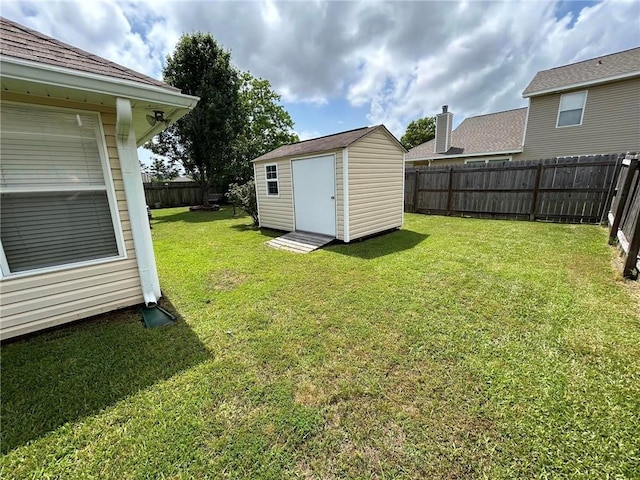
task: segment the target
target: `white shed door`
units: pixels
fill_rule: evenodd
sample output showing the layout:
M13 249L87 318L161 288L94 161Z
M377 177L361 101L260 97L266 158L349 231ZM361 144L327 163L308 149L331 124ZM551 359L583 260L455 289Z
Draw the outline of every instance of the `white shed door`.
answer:
M317 233L331 236L335 236L336 232L335 176L334 169L334 156L330 155L292 161L293 190L294 196L295 230Z

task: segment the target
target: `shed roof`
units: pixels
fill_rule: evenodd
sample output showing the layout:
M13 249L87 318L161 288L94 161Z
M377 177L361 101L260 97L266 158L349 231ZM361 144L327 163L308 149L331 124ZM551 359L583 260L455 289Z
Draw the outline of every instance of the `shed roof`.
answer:
M459 156L463 155L485 154L489 155L495 153L516 152L521 151L527 112L527 107L466 118L451 134L451 148L445 153L435 153L435 138L429 141L410 149L406 156L406 160L431 159L446 158L453 155Z
M292 156L296 156L343 148L348 146L365 136L374 131L381 128L385 130L397 143L404 150L399 141L382 125L365 127L298 142L281 146L253 160L254 162Z
M523 92L524 97L559 91L585 84L603 83L640 74L640 47L599 57L538 72Z
M93 54L60 41L0 16L0 55L63 68L105 76L163 88L179 92L180 90L163 82L115 63Z

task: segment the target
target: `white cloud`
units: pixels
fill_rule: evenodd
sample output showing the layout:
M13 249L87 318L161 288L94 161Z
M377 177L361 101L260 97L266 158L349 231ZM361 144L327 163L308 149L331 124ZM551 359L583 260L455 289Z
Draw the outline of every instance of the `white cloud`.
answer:
M29 1L3 2L3 15L57 38L158 78L166 55L172 51L181 34L197 30L211 32L221 45L231 50L234 63L240 68L269 80L285 101L309 104L309 109L330 107L333 100L345 99L355 107L368 107L367 123L384 123L399 136L410 120L439 112L441 104L449 104L458 121L467 116L523 106L521 93L536 71L637 46L640 40L631 20L640 17L640 3L615 1L590 4L580 10L576 19L571 12L557 18L559 2L320 2L174 2L146 0L132 3L66 1L54 3ZM567 3L577 11L580 5Z

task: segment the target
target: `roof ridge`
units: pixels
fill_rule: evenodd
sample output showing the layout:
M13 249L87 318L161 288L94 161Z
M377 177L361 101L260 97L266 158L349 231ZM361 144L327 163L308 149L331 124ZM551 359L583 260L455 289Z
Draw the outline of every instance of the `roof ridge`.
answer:
M119 71L138 78L163 84L165 86L173 89L177 88L170 85L165 82L139 72L100 56L67 43L16 22L3 16L0 16L0 22L7 23L24 32L57 45L62 48L87 57L93 60L107 65Z
M583 63L592 62L590 61L598 60L628 52L635 50L640 50L640 47L635 47L628 49L597 56L589 58L584 60L558 66L538 71L537 73L550 71L572 66Z
M287 146L292 145L302 144L303 143L321 139L344 134L354 132L360 130L364 130L381 126L379 125L375 125L371 126L361 127L345 131L329 134L300 141L287 144Z
M525 110L529 108L526 105L525 107L521 107L502 111L494 112L466 117L463 121L468 119L482 117L482 116L486 116L499 114L520 110Z

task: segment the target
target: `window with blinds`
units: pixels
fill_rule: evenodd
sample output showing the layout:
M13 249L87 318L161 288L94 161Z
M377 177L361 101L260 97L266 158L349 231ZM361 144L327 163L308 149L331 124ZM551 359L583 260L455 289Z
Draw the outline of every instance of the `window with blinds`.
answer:
M99 144L102 140L97 115L2 103L0 138L0 234L5 261L3 268L5 274L22 272L119 256L121 252L117 241L103 167L105 161Z

